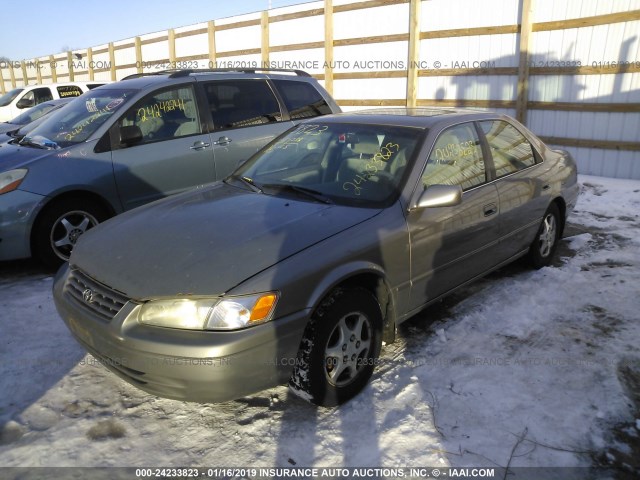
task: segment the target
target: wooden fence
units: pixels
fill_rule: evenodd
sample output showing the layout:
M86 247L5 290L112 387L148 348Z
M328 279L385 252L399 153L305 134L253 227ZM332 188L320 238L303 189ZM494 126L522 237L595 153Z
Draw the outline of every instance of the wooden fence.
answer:
M536 33L544 32L581 32L600 26L628 26L640 34L640 9L549 21L534 22L534 0L511 0L518 5L514 23L463 28L425 29L425 16L421 10L432 2L419 0L371 0L365 1L325 0L295 7L297 11L265 11L237 19L213 20L203 24L140 37L84 50L0 65L0 88L3 93L10 88L25 84L81 80L117 80L130 73L152 71L158 67L258 66L287 63L282 60L274 60L274 56L314 53L315 62L288 62L294 66L307 66L343 107L437 106L486 108L507 111L526 124L531 124L531 112L563 112L623 115L617 120L622 126L640 113L640 101L611 101L614 92L591 100L543 101L532 98L531 85L544 77L579 79L615 77L640 73L640 59L627 59L582 61L546 60L534 53ZM640 157L640 133L622 138L613 134L572 135L540 135L550 144L577 149L595 149L628 153L624 172L608 172L606 167L586 169L591 173L640 178ZM479 42L485 36L507 36L514 45L512 58L481 62L454 62L450 65L425 59L429 54L429 41L438 42L440 52L446 52L442 42L453 42L464 37L471 42ZM337 15L348 12L388 11L391 6L401 6L399 22L406 21L399 32L377 35L377 27L367 30L371 35L345 37L344 32L336 38L334 27ZM381 48L386 45L396 47L402 62L383 62L383 68L353 71L337 68L336 50L344 47L369 46ZM482 82L513 87L513 94L504 98L481 98L468 94L447 98L422 82L444 78L451 82ZM323 38L296 43L275 44L270 39L272 30L283 21L290 26L313 18L322 20ZM340 81L401 80L370 98L353 98L340 93L336 86ZM246 48L222 49L219 35L230 32L252 32L253 44ZM198 38L196 51L178 52L177 42L190 37ZM142 53L152 44L160 44L165 54L148 59ZM292 27L292 37L306 39L301 33L301 29ZM633 75L627 84L640 86L639 75ZM471 10L482 2L467 2ZM598 122L606 122L601 114ZM635 38L627 33L627 40Z

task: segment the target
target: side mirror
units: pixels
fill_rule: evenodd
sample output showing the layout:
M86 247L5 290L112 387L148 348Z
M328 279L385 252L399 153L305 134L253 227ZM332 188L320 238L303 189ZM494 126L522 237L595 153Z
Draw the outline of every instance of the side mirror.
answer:
M24 109L31 108L35 106L35 102L33 98L26 98L22 97L16 104L16 107L20 109Z
M120 144L123 145L130 146L141 141L143 137L141 130L138 126L133 125L131 126L123 126L119 128Z
M424 190L418 197L414 204L411 206L410 210L426 208L441 207L454 206L460 204L462 200L462 189L460 185L431 185Z

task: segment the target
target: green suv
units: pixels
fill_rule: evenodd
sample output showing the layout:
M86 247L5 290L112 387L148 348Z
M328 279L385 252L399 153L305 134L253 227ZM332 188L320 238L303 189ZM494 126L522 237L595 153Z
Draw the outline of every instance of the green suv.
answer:
M0 146L0 261L34 256L53 267L67 260L79 236L87 230L111 216L169 195L224 178L276 136L293 126L298 120L341 111L336 103L314 78L299 70L179 70L131 76L88 92L54 114L19 142Z

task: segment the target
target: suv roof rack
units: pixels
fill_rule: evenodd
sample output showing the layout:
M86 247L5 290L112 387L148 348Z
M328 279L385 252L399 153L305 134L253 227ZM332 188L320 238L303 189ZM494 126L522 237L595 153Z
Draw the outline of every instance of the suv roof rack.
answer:
M154 72L142 73L138 73L126 76L122 80L138 78L146 76L161 75L169 75L169 78L175 78L187 76L193 73L210 73L233 72L246 73L269 72L279 72L294 73L298 76L306 77L310 77L311 75L303 70L295 69L267 68L209 68L205 69L170 69Z

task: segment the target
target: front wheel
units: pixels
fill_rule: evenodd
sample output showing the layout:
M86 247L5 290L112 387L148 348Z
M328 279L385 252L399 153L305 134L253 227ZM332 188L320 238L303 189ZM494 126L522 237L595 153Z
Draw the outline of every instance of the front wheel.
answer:
M538 269L550 265L553 259L560 237L561 223L559 210L556 204L552 203L547 210L534 240L530 246L528 255L530 262L534 268Z
M382 317L379 305L374 296L366 290L358 288L348 290L336 289L326 298L314 313L305 331L298 354L298 358L289 385L295 393L317 405L326 406L334 406L348 401L364 388L372 374L381 348L381 335Z
M72 250L81 235L101 222L107 219L109 215L103 207L96 202L86 199L80 199L68 198L54 203L47 207L38 218L34 227L32 240L33 253L40 261L49 267L56 268L68 260Z

